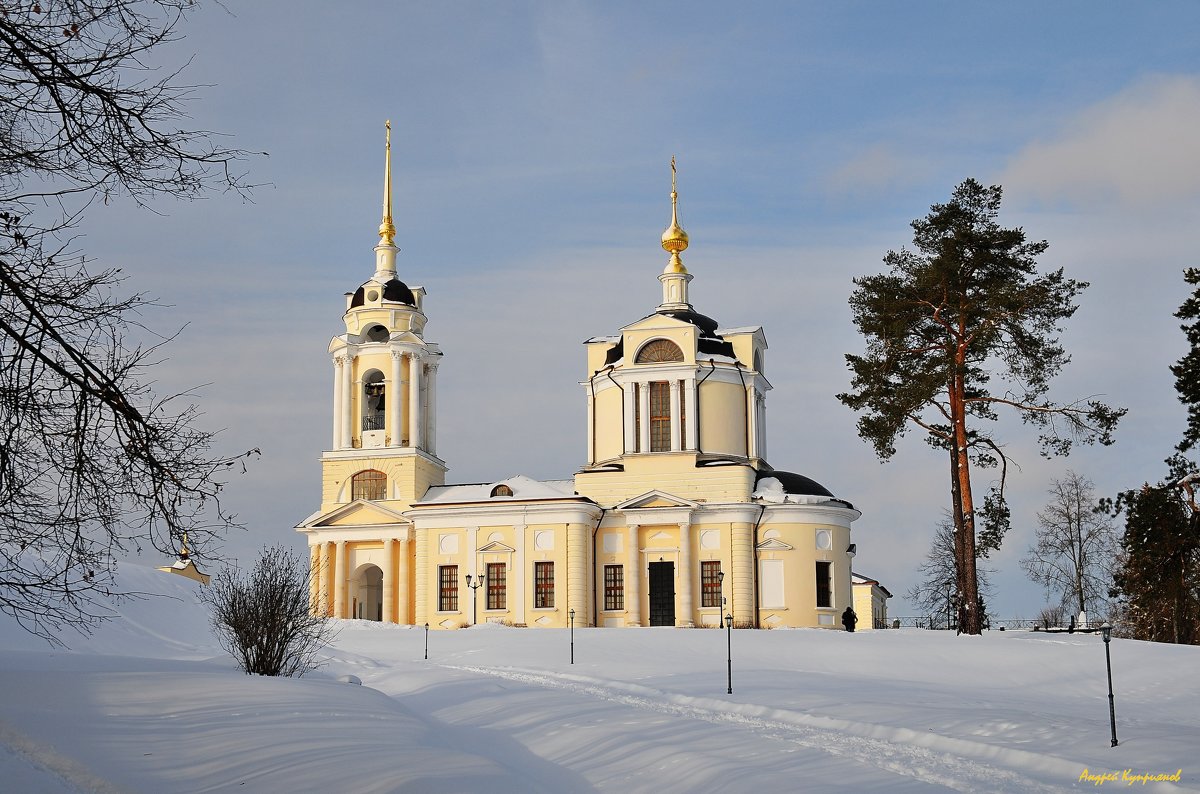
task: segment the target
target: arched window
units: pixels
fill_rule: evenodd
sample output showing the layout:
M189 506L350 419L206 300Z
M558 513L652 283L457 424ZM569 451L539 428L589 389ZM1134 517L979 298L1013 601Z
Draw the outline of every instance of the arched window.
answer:
M491 497L512 497L514 494L512 488L505 484L499 484L492 489L490 493Z
M682 362L684 359L682 351L675 343L665 339L656 339L643 346L639 351L634 362L640 364L647 363L659 363Z
M385 392L386 388L383 374L378 370L371 370L363 376L362 431L383 430L385 426Z
M366 470L356 473L352 478L352 499L381 500L386 498L386 491L387 479L385 474L377 470Z
M366 333L367 340L371 342L385 342L389 340L390 335L387 329L381 325L373 325Z

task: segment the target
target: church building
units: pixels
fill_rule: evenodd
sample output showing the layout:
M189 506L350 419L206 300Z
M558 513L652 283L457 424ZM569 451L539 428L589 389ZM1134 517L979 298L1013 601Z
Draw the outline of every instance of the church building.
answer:
M533 627L595 626L719 626L729 614L735 627L836 627L853 598L851 524L861 513L807 476L773 468L767 458L767 339L760 326L723 327L691 306L688 291L692 277L680 257L690 242L678 219L675 165L672 159L671 223L660 239L668 261L658 276L662 301L642 318L585 343L584 391L587 409L578 429L583 463L572 478L544 481L518 476L483 484L446 484L447 465L437 454L438 421L437 404L437 374L444 353L426 337L426 292L399 279L390 208L390 140L385 160L384 206L373 275L345 297L344 330L328 345L333 368L332 436L323 454L320 508L296 528L306 536L314 569L313 608L332 617L368 619L449 629L490 621Z

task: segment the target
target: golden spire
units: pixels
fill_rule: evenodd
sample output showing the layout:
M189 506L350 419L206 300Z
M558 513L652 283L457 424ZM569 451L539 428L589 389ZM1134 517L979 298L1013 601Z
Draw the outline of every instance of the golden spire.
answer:
M396 231L391 214L391 171L390 148L390 119L386 123L385 176L385 181L383 199L383 218L378 232L383 245L394 245L394 239Z
M179 554L179 560L188 560L190 555L187 545L187 533L185 529L182 534L182 539L181 548Z
M671 159L672 183L671 197L672 201L672 219L671 224L664 232L661 239L662 248L672 254L664 273L688 273L682 263L679 254L688 247L689 239L687 234L678 223L677 210L676 169L675 159L673 155Z

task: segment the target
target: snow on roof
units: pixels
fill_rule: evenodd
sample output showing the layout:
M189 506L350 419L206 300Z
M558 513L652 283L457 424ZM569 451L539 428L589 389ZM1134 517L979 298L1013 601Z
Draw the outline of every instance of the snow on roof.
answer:
M558 480L538 481L523 475L516 475L506 479L488 483L436 486L429 488L419 505L489 501L561 499L570 498L578 498L575 492L573 480ZM507 485L512 491L512 496L492 496L492 491L499 485Z
M585 344L598 343L614 343L619 341L622 339L621 335L609 335L607 336L595 336L585 340Z
M753 333L762 330L762 326L742 326L744 327L724 328L718 328L716 332L719 336Z

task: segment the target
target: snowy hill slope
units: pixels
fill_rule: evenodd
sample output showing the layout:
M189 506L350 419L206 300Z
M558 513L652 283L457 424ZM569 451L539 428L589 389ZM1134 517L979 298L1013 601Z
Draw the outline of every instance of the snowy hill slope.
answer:
M714 629L575 630L575 665L569 664L569 632L484 626L429 635L429 661L424 661L424 630L346 620L322 670L299 679L266 679L241 675L212 639L193 582L129 564L121 571L126 587L167 596L113 606L119 617L89 638L68 638L71 651L50 649L4 620L0 633L0 789L16 791L457 791L691 791L719 786L724 791L861 789L896 791L1051 791L1096 786L1086 775L1180 773L1178 783L1151 783L1150 791L1200 790L1200 649L1114 640L1112 648L1120 747L1110 748L1103 645L1097 636L998 632L970 638L929 631L830 632L817 630L733 631L733 691L726 694L726 633ZM336 681L350 672L363 680L362 688Z

